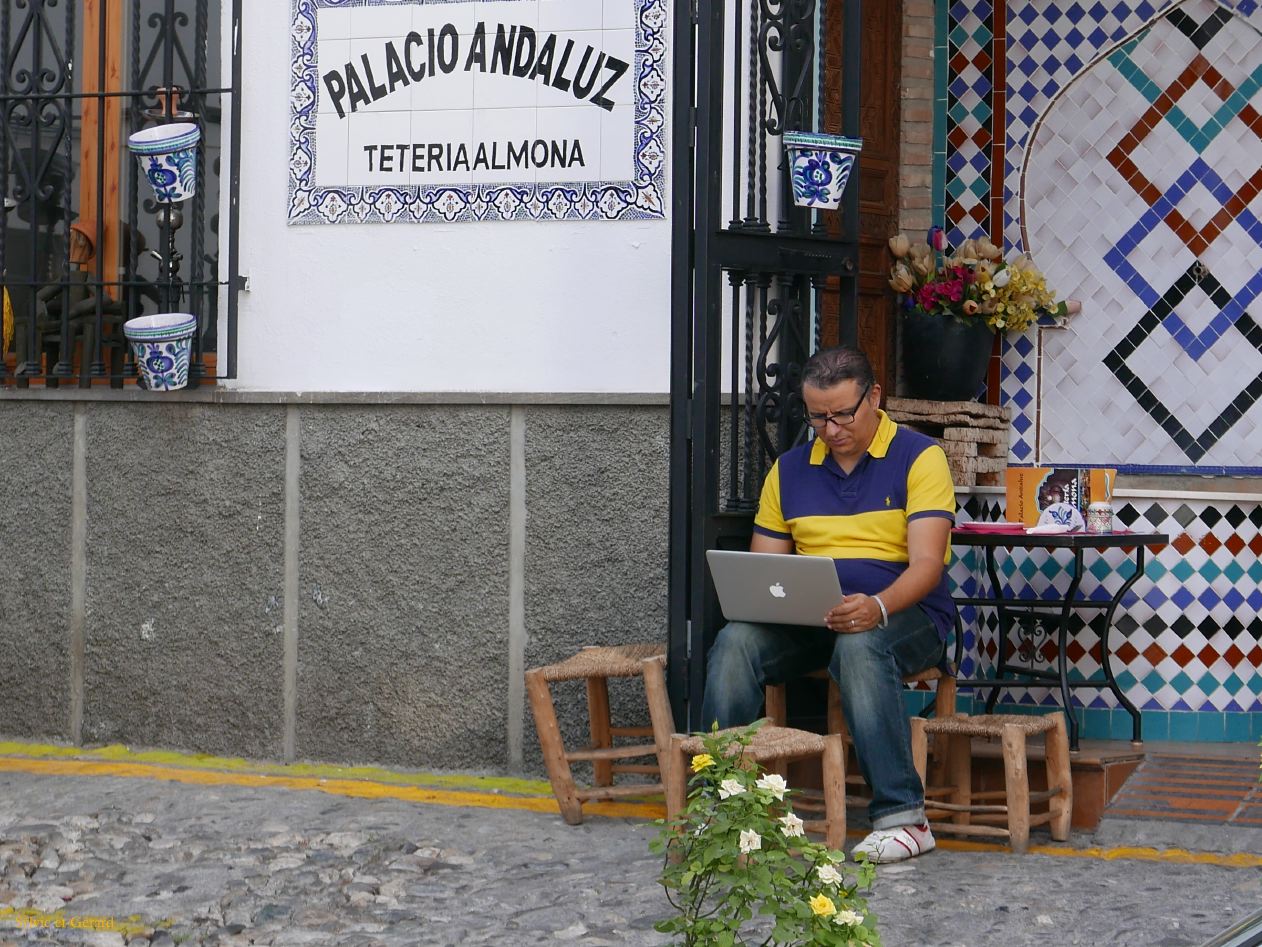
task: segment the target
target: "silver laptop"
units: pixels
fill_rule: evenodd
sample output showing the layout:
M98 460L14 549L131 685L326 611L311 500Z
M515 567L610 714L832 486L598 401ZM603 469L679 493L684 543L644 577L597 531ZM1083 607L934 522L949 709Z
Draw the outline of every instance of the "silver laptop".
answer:
M727 620L815 626L823 627L826 614L842 601L843 596L833 558L816 556L708 550L707 559L723 613Z

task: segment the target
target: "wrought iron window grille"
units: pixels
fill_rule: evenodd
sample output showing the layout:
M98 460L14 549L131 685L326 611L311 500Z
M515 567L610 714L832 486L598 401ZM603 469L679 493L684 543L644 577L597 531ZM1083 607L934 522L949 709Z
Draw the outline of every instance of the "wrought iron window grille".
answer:
M52 388L71 379L88 388L96 379L118 389L137 375L121 330L125 320L144 314L179 311L197 315L188 386L236 376L236 296L239 280L219 275L237 273L237 252L242 0L8 0L0 5L0 278L10 303L0 367L4 385L25 387L38 380ZM197 150L197 188L193 198L174 204L158 204L127 149L127 137L139 129L175 121L195 121L203 131ZM221 3L231 7L231 42L220 44ZM222 187L229 187L229 220L221 227L218 201ZM224 300L226 339L218 336L221 296ZM232 122L227 143L223 139L225 106ZM232 77L228 87L209 81L224 72Z

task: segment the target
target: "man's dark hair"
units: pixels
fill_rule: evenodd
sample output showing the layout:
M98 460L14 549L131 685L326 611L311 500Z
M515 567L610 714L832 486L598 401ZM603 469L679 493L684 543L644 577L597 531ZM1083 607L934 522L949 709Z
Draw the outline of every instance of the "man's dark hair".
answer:
M802 384L822 389L827 389L846 381L856 380L860 388L874 384L874 377L870 362L863 351L855 347L843 345L819 350L809 358L802 369Z

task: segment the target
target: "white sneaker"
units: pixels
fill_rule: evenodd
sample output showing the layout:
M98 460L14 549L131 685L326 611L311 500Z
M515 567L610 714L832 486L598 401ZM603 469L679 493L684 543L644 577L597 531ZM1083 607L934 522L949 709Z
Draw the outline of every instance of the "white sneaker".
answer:
M886 864L902 861L929 852L937 846L929 826L925 823L919 826L908 825L886 830L874 830L852 850L852 857L865 856L872 864Z

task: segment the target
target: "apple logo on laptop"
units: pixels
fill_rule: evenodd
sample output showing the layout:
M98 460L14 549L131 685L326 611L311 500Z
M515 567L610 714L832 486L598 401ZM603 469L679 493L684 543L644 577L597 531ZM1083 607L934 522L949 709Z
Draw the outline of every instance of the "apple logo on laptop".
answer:
M778 599L786 597L786 592L781 584L777 582L769 587L769 590L772 596Z

